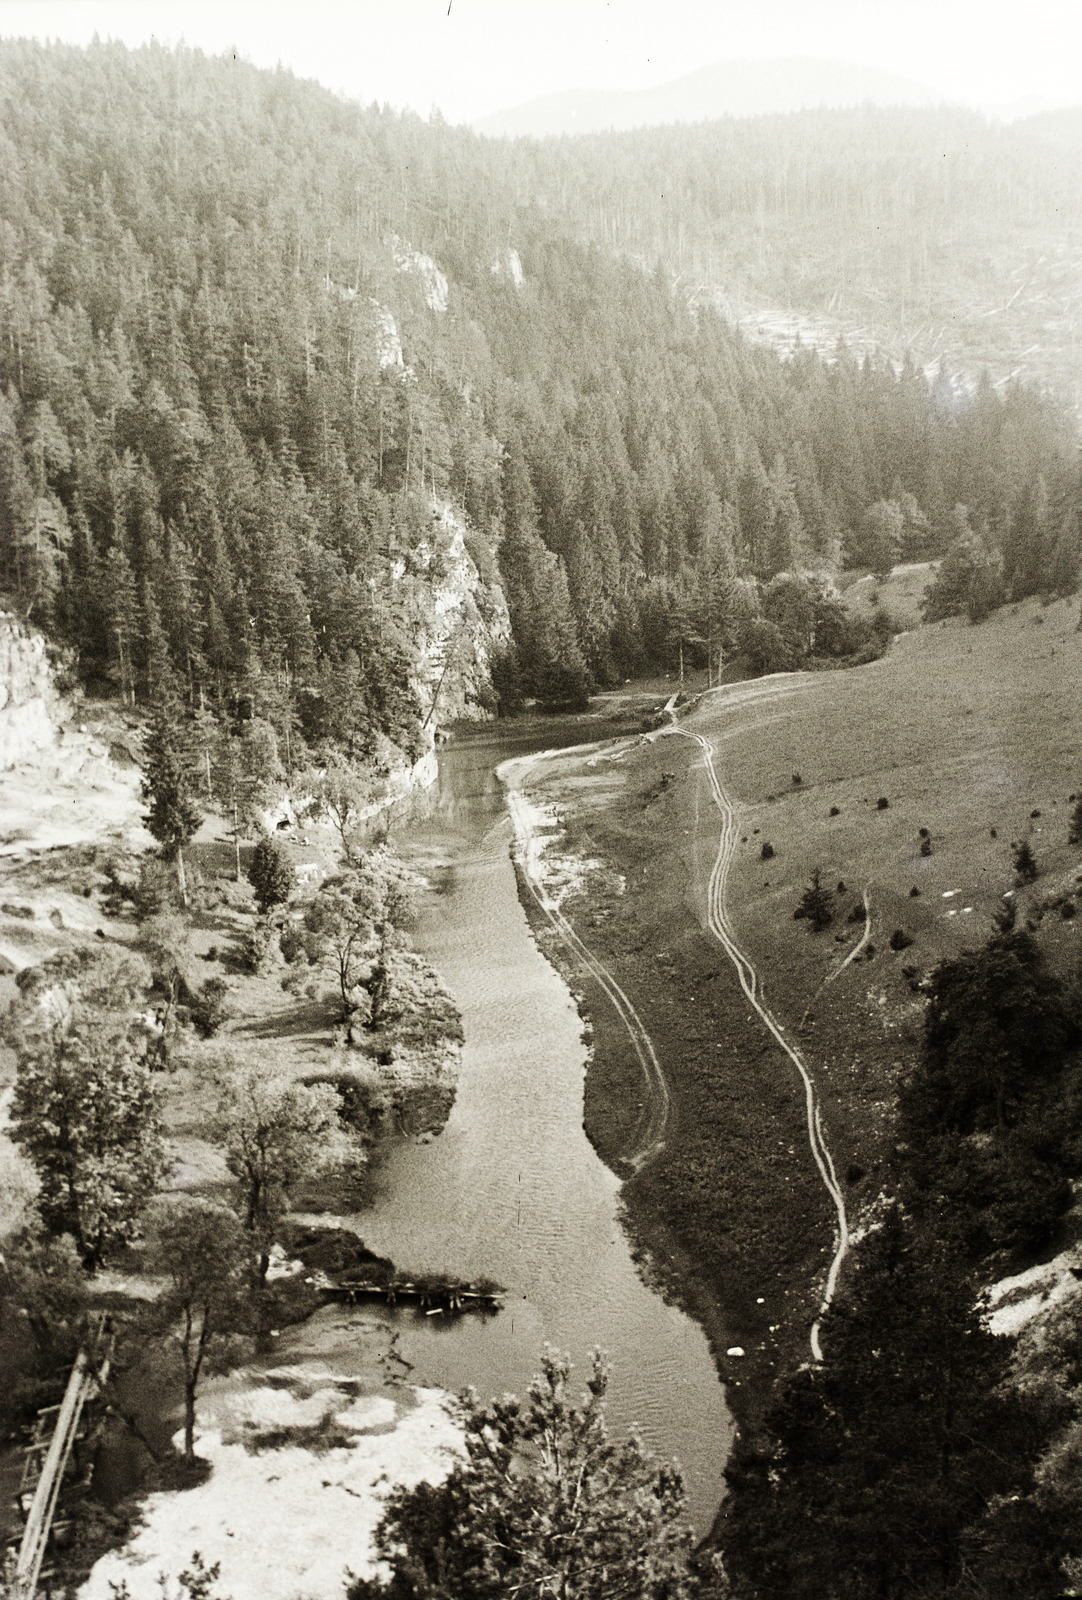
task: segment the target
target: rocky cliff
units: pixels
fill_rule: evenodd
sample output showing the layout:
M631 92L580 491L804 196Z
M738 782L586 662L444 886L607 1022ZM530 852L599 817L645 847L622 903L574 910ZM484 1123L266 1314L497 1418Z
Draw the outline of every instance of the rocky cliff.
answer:
M61 714L60 702L51 677L44 638L27 630L12 614L0 612L0 772L9 769L55 743L55 726Z
M410 683L418 699L428 741L434 742L438 726L464 719L479 720L493 714L494 704L491 677L492 660L510 643L511 631L506 601L497 581L485 581L466 545L467 528L461 513L449 503L433 504L433 537L428 562L438 572L414 618L419 655Z

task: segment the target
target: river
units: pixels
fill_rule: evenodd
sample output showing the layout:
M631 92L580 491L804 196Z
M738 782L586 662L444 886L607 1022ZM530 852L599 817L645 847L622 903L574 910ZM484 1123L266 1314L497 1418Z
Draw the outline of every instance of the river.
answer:
M509 1390L521 1393L534 1370L544 1340L571 1353L579 1379L586 1380L590 1348L600 1345L614 1366L608 1413L616 1433L636 1424L649 1448L682 1464L697 1531L705 1534L717 1508L732 1425L705 1336L697 1324L642 1283L619 1219L619 1181L599 1159L581 1129L586 1050L580 1019L565 983L538 950L519 900L510 850L512 829L494 767L509 756L584 738L582 722L506 732L501 728L467 732L444 747L430 816L397 834L399 851L432 882L414 932L414 943L439 970L462 1008L465 1036L459 1091L448 1124L432 1144L401 1143L392 1148L379 1167L375 1203L351 1222L370 1247L409 1271L444 1270L468 1278L487 1273L509 1290L504 1311L494 1319L462 1318L450 1325L401 1313L400 1349L415 1364L411 1380L455 1389L470 1383L485 1397Z

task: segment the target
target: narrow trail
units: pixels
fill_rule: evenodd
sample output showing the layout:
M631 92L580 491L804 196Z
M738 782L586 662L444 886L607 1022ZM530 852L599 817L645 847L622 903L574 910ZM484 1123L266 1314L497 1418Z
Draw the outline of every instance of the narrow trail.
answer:
M859 940L838 964L821 982L805 1010L799 1025L802 1030L812 1007L826 988L837 979L850 964L859 957L869 942L872 928L870 890L866 887L863 893L864 927Z
M669 710L674 722L667 732L694 740L702 750L713 799L722 823L718 849L707 891L708 926L734 965L744 995L771 1034L796 1068L804 1085L808 1141L819 1175L837 1211L837 1228L834 1252L818 1313L810 1334L811 1351L816 1362L823 1359L819 1333L822 1318L834 1298L841 1267L849 1247L849 1229L844 1198L823 1128L819 1099L813 1077L799 1050L786 1039L782 1027L759 997L759 981L755 968L736 943L726 904L728 878L738 839L736 811L717 774L712 744L702 735L681 727L676 721L674 710ZM743 704L789 692L797 686L768 686L764 680L757 680L763 689L758 693L744 692L729 696L736 704Z
M582 753L597 748L593 744L564 749L550 750L504 762L496 771L503 786L516 837L516 858L534 901L564 943L610 1000L629 1038L642 1071L646 1089L645 1112L638 1130L638 1148L625 1158L636 1173L658 1154L663 1146L671 1108L669 1089L648 1033L626 993L604 965L583 942L552 897L546 893L538 868L537 832L530 807L521 790L530 771L543 760ZM618 759L634 741L629 741L622 747L614 748L609 759Z

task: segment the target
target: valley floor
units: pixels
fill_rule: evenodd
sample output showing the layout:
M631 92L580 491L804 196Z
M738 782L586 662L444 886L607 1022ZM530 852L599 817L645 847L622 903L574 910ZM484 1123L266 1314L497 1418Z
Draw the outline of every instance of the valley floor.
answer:
M923 1010L919 981L942 959L984 942L1004 894L1015 891L1011 844L1029 838L1041 875L1017 897L1054 966L1077 968L1082 924L1051 904L1079 892L1082 852L1068 844L1069 796L1082 789L1082 642L1076 602L1026 602L971 628L959 619L898 637L886 658L853 671L791 675L706 693L679 723L708 742L722 783L735 803L737 832L726 897L737 940L762 980L761 996L811 1071L850 1226L859 1232L892 1179L894 1093L919 1044ZM633 1164L648 1091L628 1034L607 998L537 915L540 937L577 986L595 1029L585 1111L586 1130L605 1160L624 1175L628 1224L657 1278L705 1323L742 1426L753 1429L775 1373L809 1354L809 1336L837 1239L837 1211L811 1156L803 1085L792 1062L746 1000L731 962L707 923L707 889L718 851L719 818L698 744L660 731L626 748L553 758L532 771L526 793L560 825L543 846L540 871L575 932L630 997L652 1041L672 1100L662 1150L638 1171ZM818 935L792 915L815 867L835 898L835 920ZM891 948L897 930L911 943Z

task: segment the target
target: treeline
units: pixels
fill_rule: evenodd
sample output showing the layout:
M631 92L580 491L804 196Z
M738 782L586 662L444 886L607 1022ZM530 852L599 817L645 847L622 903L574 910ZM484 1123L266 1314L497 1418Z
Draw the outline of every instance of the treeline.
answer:
M315 85L196 52L5 43L0 50L0 215L0 577L28 614L77 651L80 673L133 699L146 695L163 651L187 702L224 721L251 713L269 723L290 767L312 748L349 746L359 760L417 753L430 707L418 703L418 642L448 560L448 536L432 518L433 501L450 501L468 516L481 612L505 591L514 644L493 670L499 702L579 703L591 684L736 648L776 574L943 554L961 516L979 538L1026 546L1010 588L1070 589L1078 569L1078 467L1071 427L1050 401L1031 391L956 393L946 380L932 389L914 367L803 355L786 365L747 344L709 309L692 310L670 277L577 241L571 199L566 223L521 180L519 147L341 101ZM530 156L560 172L560 146Z
M1012 1252L1046 1246L1082 1172L1082 996L1051 969L1028 929L1016 929L1007 910L987 946L940 964L931 975L922 1055L900 1093L896 1170L847 1266L842 1293L823 1320L824 1361L780 1381L762 1438L738 1449L731 1464L724 1544L734 1594L762 1600L960 1595L1000 1600L1058 1593L1082 1571L1082 1512L1077 1467L1082 1424L1078 1304L1043 1314L1041 1333L1027 1339L989 1331L979 1285L1010 1270Z

